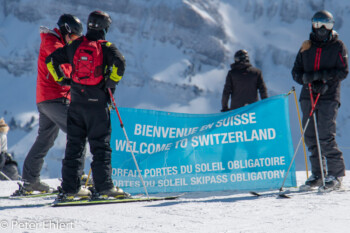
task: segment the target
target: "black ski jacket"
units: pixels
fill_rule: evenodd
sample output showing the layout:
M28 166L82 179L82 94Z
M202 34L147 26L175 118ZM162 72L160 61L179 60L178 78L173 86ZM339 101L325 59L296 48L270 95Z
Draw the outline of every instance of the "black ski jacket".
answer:
M313 73L317 71L325 71L324 73L329 76L330 80L326 82L328 89L324 94L320 96L320 100L334 100L340 102L340 82L345 79L349 71L348 68L348 60L347 49L343 42L338 39L338 35L334 30L331 39L325 42L320 42L315 39L313 33L310 34L310 39L303 43L297 55L292 72L293 79L298 83L303 85L300 96L300 100L305 99L310 99L310 95L307 84L303 84L302 78L304 73L310 72Z
M74 103L85 103L92 102L106 104L109 100L109 95L104 86L106 80L102 80L98 85L83 85L75 82L71 80L70 84L71 86L71 102ZM82 42L82 37L75 40L67 45L63 47L58 49L46 58L45 64L52 63L56 73L58 77L62 77L63 73L61 73L59 65L69 63L74 67L73 61L74 55L77 49ZM116 67L118 76L122 77L124 73L125 69L125 60L123 55L119 51L113 43L105 42L101 44L102 48L103 58L103 67ZM104 40L103 34L97 31L88 31L86 38L91 41Z
M268 97L266 85L265 85L261 71L259 69L255 68L249 63L232 63L231 66L231 70L228 72L225 83L222 96L222 108L227 109L230 96L231 96L231 100L230 109L236 109L245 105L258 101L258 95L257 91L259 90L261 100Z

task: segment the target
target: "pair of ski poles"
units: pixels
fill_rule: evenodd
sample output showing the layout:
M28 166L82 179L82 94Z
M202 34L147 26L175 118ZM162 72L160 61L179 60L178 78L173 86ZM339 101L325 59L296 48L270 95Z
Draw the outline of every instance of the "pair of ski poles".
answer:
M310 82L308 85L310 95L311 107L311 112L310 110L309 116L302 131L302 135L300 139L298 144L291 161L288 169L285 176L282 184L279 190L282 192L286 179L294 161L300 145L304 137L305 131L306 131L310 121L311 117L313 117L315 131L317 146L319 158L321 172L321 176L323 185L324 188L325 186L325 182L323 166L321 149L320 144L318 131L316 118L315 109L320 96L320 93L318 93L315 100L314 101L311 84Z
M121 128L122 128L126 139L128 148L130 148L130 151L132 155L133 160L137 169L139 177L141 181L144 188L144 190L148 199L149 199L149 197L147 189L144 181L140 170L134 154L132 148L131 150L131 146L130 141L128 137L122 120L114 99L113 94L110 88L108 88L108 90L110 97L111 101L119 119ZM90 177L91 172L91 168L90 168L87 180L86 181L85 186L86 188Z

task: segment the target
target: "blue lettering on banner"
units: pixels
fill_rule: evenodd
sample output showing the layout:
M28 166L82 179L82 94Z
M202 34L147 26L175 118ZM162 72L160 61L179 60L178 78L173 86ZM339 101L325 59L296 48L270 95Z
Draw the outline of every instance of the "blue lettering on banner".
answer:
M114 184L133 194L143 192L143 188L130 151L134 153L149 193L227 190L247 190L276 189L281 186L285 175L293 155L293 148L290 129L288 99L287 95L278 95L229 112L214 114L190 114L174 113L150 110L123 108L119 109L129 140L128 145L115 110L111 112L112 130L111 146L112 150L112 176ZM295 164L294 163L286 180L285 187L296 186Z

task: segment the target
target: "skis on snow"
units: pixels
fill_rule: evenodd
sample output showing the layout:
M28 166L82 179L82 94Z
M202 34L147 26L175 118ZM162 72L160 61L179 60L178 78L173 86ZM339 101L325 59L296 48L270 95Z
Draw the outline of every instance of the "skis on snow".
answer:
M19 185L19 189L15 191L12 195L6 196L0 196L0 199L21 199L28 198L43 197L47 197L54 196L58 194L58 190L50 189L50 191L48 192L40 192L36 191L32 192L25 191L22 184L20 182L16 183Z
M5 196L1 196L0 199L21 199L30 198L43 197L41 198L46 197L52 197L57 196L58 192L56 191L52 192L46 193L33 193L22 195L15 195Z
M150 198L144 197L129 197L125 198L109 199L81 199L77 200L61 201L56 201L50 205L53 207L76 206L96 205L101 204L116 204L120 203L139 202L146 202L159 201L174 200L178 198L183 195L176 195L176 196L156 197L148 197Z
M180 197L184 195L182 194L180 195L171 196L159 197L150 197L148 198L141 195L137 195L133 197L120 198L98 199L89 199L85 198L81 199L76 199L63 201L59 201L55 200L54 202L46 203L27 203L14 206L5 206L5 208L12 207L41 207L45 206L58 207L81 206L93 205L108 204L118 204L134 202L145 202L162 201L166 201L178 199ZM35 197L44 197L46 196L41 196L37 195ZM29 195L27 196L24 197L32 197L34 196ZM9 197L3 197L6 198L11 198ZM57 197L57 192L56 195Z
M250 191L249 194L250 194L257 197L266 196L272 196L277 195L277 198L291 198L291 195L301 193L307 194L311 193L322 194L333 192L345 192L350 190L348 188L342 187L338 189L327 189L323 188L323 189L317 187L315 188L311 187L307 185L302 185L297 188L292 188L284 190L274 191L269 191L260 193L255 191Z

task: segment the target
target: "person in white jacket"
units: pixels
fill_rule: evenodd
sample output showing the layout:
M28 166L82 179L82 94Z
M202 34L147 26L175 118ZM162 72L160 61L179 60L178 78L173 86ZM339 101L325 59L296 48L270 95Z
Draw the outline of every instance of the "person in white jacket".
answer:
M7 134L9 130L9 127L5 122L3 118L1 118L0 121L0 153L5 152L7 152Z
M17 163L7 151L8 150L7 141L7 134L9 130L9 127L5 122L3 118L1 118L0 121L0 172L1 170L0 176L0 180L7 180L9 179L14 180L18 180L20 177L18 173L18 165Z

